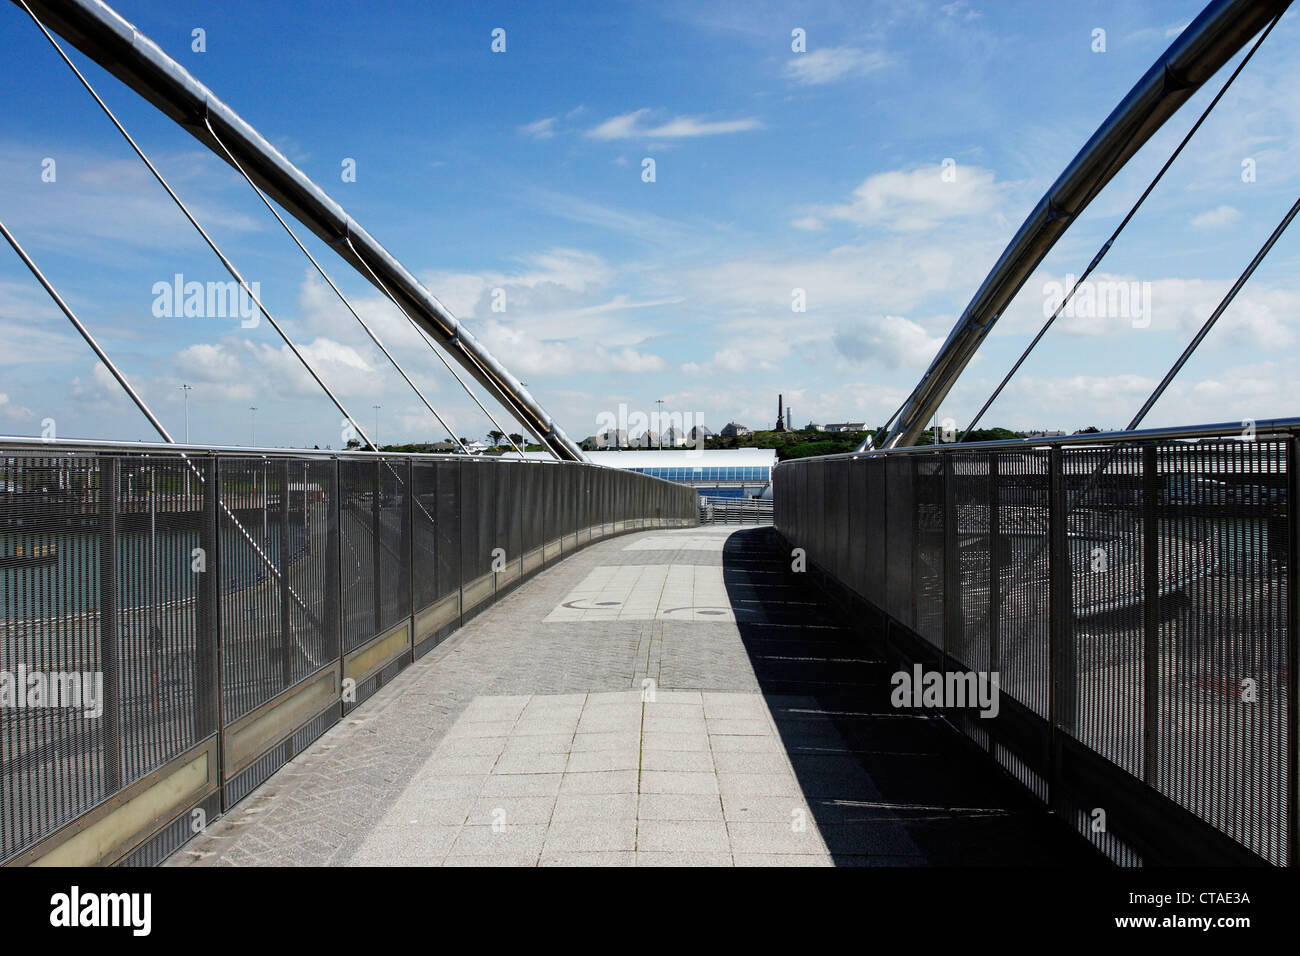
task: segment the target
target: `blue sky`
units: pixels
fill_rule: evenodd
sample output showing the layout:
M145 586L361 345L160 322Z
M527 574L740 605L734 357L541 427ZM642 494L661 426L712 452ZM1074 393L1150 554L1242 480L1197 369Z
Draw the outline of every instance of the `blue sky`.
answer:
M115 8L255 126L407 266L521 379L575 440L594 432L600 414L664 409L697 416L716 430L729 420L768 428L781 391L798 420L883 422L910 390L1012 234L1076 150L1199 8L1197 2L708 4L276 3L117 0ZM9 63L0 80L0 214L178 439L184 433L181 383L190 384L190 439L247 445L256 414L258 444L339 445L339 416L266 324L244 330L237 319L155 317L155 282L225 280L220 266L17 6L0 5L0 42ZM1081 315L1060 320L984 422L1019 428L1123 427L1296 196L1300 17L1286 16L1113 250L1097 279L1149 284L1149 315ZM100 68L72 55L355 416L384 442L442 439L443 433L237 175ZM6 246L0 256L0 434L35 435L53 418L59 437L152 439L152 432ZM1300 238L1288 233L1147 421L1151 425L1291 416L1299 356ZM1228 74L1226 68L1127 166L1029 281L940 411L964 424L1042 321L1049 284L1081 269ZM373 288L313 239L307 243L462 436L483 436L491 425ZM791 51L793 29L806 31L806 53ZM496 27L506 30L506 52L490 51ZM192 29L205 30L206 52L191 50ZM356 160L356 182L341 180L343 160ZM806 312L792 312L793 290L804 289ZM56 181L42 182L43 160L55 160ZM1106 52L1093 52L1095 29L1105 29ZM655 160L655 181L642 181L644 159ZM493 289L504 290L505 312L493 312Z

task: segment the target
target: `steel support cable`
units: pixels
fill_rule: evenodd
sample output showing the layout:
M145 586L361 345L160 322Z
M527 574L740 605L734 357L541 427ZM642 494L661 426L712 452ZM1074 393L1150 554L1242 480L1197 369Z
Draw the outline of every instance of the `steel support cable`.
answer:
M348 299L275 208L237 160L213 128L208 117L204 116L204 122L208 132L226 155L229 161L245 180L330 287L374 343L389 360L404 380L462 451L467 451L451 429L370 327L361 317Z
M485 377L491 377L492 373L486 368L476 355L465 347L459 337L454 337L453 342L460 350ZM517 418L517 422L522 425L525 429L533 432L534 436L544 448L549 448L549 444L537 430L532 428ZM519 450L517 446L511 441L512 446L523 456L523 452ZM558 460L558 457L552 451L552 456ZM501 429L499 423L496 428ZM448 367L451 368L450 364Z
M356 311L346 297L285 221L270 203L264 194L238 162L212 127L209 118L205 116L205 125L215 141L225 153L229 161L248 183L298 247L306 256L369 336L376 346L382 351L429 410L457 444L465 451L463 446L436 410L427 400L392 355ZM419 501L413 489L408 489L412 501L432 523L436 524L434 519ZM397 471L385 458L385 463L399 484L406 485Z
M1124 431L1134 431L1161 396L1177 374L1209 333L1227 308L1300 211L1300 197L1295 202L1264 243L1166 375ZM1079 489L1067 498L1063 519L1067 519L1070 514L1087 499L1101 477L1117 456L1122 446L1114 443L1097 463ZM1047 546L1046 536L1029 555L1015 574L1007 591L1008 595L1021 583L1031 566Z
M344 241L353 254L364 267L374 283L379 287L381 291L409 322L417 334L428 346L476 404L484 413L499 431L506 435L507 440L522 459L527 457L504 431L500 424L464 381L432 340L428 338L420 327L398 300L387 286L360 254L351 241L350 236L345 236ZM540 443L551 451L552 456L558 458L548 444L538 436ZM519 422L527 430L531 430L527 425ZM465 352L472 358L472 353Z
M29 270L99 358L119 385L167 444L177 444L173 438L83 323L1 220L0 232ZM273 577L279 580L281 575L274 561L266 554L225 503L218 500L218 505L239 533L270 570ZM320 620L291 586L287 587L292 598L315 625L320 626ZM180 457L202 485L206 480L202 472L185 452L179 452ZM315 664L319 663L295 636L294 640L304 655Z
M17 0L66 64L72 71L148 169L204 240L230 274L254 303L335 406L370 448L377 451L376 447L356 421L319 376L227 257L222 252L151 161L130 135L123 125L24 0Z
M101 347L63 298L1 220L0 232L57 306L69 320L132 401L167 444L175 442L158 419L116 366L105 350Z
M1289 6L1292 0L1211 0L1122 98L1035 205L980 286L922 377L914 398L880 446L888 448L914 443L957 379L1027 279L1083 212L1080 202L1109 167L1112 174L1147 142L1212 76L1244 50L1263 28ZM1119 150L1122 158L1119 167L1110 165Z
M904 400L886 421L881 430L887 434L894 421L906 406L911 397ZM874 450L874 442L877 433L873 433L867 437L857 450L862 452Z
M1135 430L1191 356L1201 344L1230 304L1300 211L1300 197L1295 202L1203 325L1126 428L1127 432Z
M964 442L1071 300L1076 292L1098 266L1126 227L1247 64L1280 19L1275 17L1261 33L1253 45L1194 123L1154 177L1109 237L1102 245L1068 292L965 429L959 441ZM1095 189L1085 202L1090 202L1096 193Z
M315 265L317 271L326 282L329 282L329 287L334 290L334 294L341 300L343 304L365 331L369 335L370 339L387 357L403 378L420 400L429 411L433 413L434 418L438 420L438 424L447 429L447 434L450 434L452 441L459 445L461 451L465 451L465 446L460 444L460 440L455 435L447 425L446 421L442 421L442 416L438 414L438 410L431 405L424 395L407 374L406 371L383 345L379 338L370 328L352 306L352 304L342 292L321 266L316 259L303 244L295 233L268 200L263 192L244 170L243 167L226 146L225 142L217 135L217 131L212 128L212 123L207 116L203 116L203 124L208 127L208 133L212 135L212 139L221 147L221 151L226 153L227 158L237 171L252 188L253 191L270 212L283 227L296 246L302 250L304 255ZM431 523L437 524L434 519L420 502L419 496L417 497L413 488L409 488L407 493L411 494L411 500L414 505L424 513L425 518L428 518ZM406 484L391 463L387 462L387 459L383 459L398 484ZM379 448L372 445L377 452Z

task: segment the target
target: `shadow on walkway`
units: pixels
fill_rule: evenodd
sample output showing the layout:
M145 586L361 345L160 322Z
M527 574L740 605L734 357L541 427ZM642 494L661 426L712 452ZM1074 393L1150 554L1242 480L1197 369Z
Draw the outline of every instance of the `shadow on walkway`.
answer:
M794 573L772 527L738 531L727 540L723 556L724 577L742 639L819 831L837 865L963 865L1110 866L1104 858L941 721L917 711L899 711L889 703L891 664L804 575Z

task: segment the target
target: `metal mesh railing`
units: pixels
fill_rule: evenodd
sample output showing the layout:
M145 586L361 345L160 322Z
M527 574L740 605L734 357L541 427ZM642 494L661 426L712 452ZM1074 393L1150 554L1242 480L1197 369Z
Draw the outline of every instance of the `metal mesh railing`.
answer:
M427 456L274 454L152 447L145 453L88 444L60 446L33 441L0 447L0 863L58 844L86 816L121 803L165 765L216 739L219 749L236 724L262 735L261 714L332 669L342 674L346 659L426 610L487 576L487 601L520 577L528 553L534 570L577 544L613 530L615 520L678 527L698 521L695 491L647 476L584 464ZM240 798L339 718L337 702L307 711L217 781L223 806ZM153 860L160 853L141 849L152 833L141 831L115 849L116 856ZM184 805L154 828L184 838ZM424 634L412 634L405 658L388 660L384 670L403 666ZM439 636L460 620L454 603L450 618L440 618Z
M701 495L699 500L700 524L771 524L773 520L773 499L719 497Z
M1094 826L1094 791L1070 777L1069 753L1123 772L1105 784L1115 796L1115 815L1150 822L1172 806L1273 865L1291 863L1295 807L1294 681L1296 596L1292 585L1296 428L1256 435L1201 433L1193 440L1159 436L906 450L784 463L774 472L776 529L816 567L923 652L928 646L947 668L995 673L1022 726L950 715L1014 775L1080 821L1080 829L1116 859L1138 862L1169 834L1145 838L1131 822L1128 841ZM1193 827L1183 827L1188 842L1219 839ZM853 532L846 552L843 529Z

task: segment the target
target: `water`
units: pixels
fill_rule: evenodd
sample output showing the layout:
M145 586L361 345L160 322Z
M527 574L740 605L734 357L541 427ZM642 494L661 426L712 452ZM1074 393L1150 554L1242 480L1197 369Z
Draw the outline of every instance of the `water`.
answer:
M0 532L0 554L13 554L16 546L52 545L59 551L56 563L47 566L0 568L0 620L12 621L37 616L56 616L97 611L99 602L100 537L97 531L67 531L33 535ZM164 604L196 598L199 579L193 568L194 550L199 547L199 532L192 530L121 532L117 540L118 606L124 610L153 603ZM228 555L221 568L221 591L226 593L259 583L270 573L259 559L246 559L251 550L241 536L223 535ZM277 521L268 527L264 536L259 526L247 529L264 553L274 560L278 558L280 533ZM290 526L290 554L295 557L306 548L307 535L300 526ZM238 549L240 560L230 560L229 549Z

